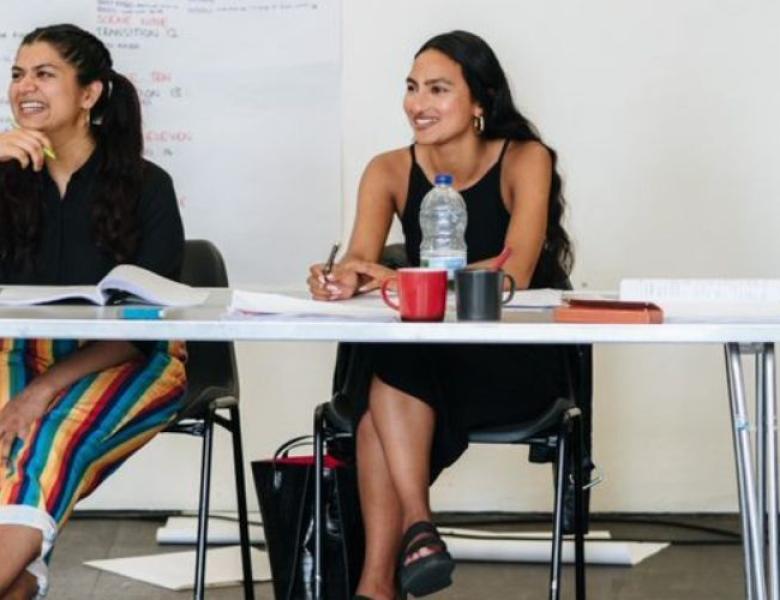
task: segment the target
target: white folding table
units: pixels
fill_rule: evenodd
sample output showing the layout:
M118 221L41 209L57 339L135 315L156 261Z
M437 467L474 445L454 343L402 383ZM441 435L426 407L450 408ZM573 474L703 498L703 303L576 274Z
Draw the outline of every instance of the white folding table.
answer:
M119 318L119 308L64 305L12 308L0 306L0 337L104 339L175 339L225 341L308 341L480 343L581 344L718 344L724 347L736 464L746 577L746 597L750 600L780 600L780 541L778 527L778 491L777 428L774 344L780 341L780 322L723 322L667 323L656 325L572 324L553 323L547 311L507 311L502 323L467 323L448 321L441 323L406 323L385 319L273 315L252 318L226 314L228 290L213 290L206 305L185 309L166 309L164 318L157 320L127 320ZM741 357L755 353L757 383L755 424L751 423L748 413ZM751 435L756 432L755 454L752 449Z

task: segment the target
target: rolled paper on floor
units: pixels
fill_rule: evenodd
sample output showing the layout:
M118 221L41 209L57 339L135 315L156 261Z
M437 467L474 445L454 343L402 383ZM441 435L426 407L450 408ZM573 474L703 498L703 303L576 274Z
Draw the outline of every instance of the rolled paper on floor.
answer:
M550 534L526 533L503 535L499 534L489 539L480 536L493 536L496 532L477 531L470 532L480 537L468 537L460 533L457 537L447 535L443 529L442 534L450 552L454 559L464 561L548 563L551 559L551 543ZM586 563L603 565L632 566L668 547L668 543L625 542L606 539L603 533L597 536L590 535L586 538L585 547ZM574 541L566 537L563 542L562 559L564 563L574 563ZM539 537L539 539L512 539L520 536L524 538Z

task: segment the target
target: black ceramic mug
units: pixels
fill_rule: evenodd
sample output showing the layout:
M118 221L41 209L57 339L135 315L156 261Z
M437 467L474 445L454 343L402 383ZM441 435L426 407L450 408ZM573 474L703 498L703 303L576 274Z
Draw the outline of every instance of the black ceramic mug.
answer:
M457 315L458 320L473 321L500 321L502 306L511 300L515 291L515 281L510 275L500 270L482 269L462 269L455 272ZM505 296L504 283L505 279L509 280L509 290Z

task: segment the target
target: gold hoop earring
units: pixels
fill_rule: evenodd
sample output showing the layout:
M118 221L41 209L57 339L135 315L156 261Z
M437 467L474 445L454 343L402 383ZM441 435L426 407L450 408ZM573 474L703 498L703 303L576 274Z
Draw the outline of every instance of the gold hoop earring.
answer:
M473 121L473 125L478 135L483 134L485 126L484 115L479 115L474 117Z

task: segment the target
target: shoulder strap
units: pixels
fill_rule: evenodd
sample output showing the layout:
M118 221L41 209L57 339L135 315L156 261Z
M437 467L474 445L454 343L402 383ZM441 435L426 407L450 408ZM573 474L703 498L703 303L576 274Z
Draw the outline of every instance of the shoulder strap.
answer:
M497 163L499 166L502 162L507 149L511 141L510 139L506 139L503 144Z

